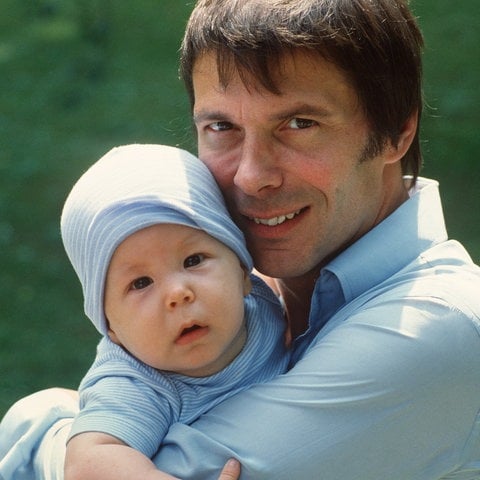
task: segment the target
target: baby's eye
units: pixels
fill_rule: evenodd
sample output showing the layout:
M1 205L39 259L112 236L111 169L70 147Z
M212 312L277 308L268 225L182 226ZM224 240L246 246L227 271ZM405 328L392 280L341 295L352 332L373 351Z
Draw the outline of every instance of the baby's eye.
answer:
M196 266L201 263L204 259L204 255L200 254L195 254L187 257L184 261L184 268L187 268Z
M140 290L145 288L149 286L149 285L153 283L153 281L150 277L144 276L145 277L140 277L134 280L131 285L132 289L136 290Z

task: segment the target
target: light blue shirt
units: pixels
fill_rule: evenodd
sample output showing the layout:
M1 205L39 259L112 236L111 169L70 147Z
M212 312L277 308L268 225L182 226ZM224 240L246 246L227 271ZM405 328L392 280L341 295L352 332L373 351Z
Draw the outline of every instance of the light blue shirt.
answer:
M295 480L471 480L480 478L480 271L459 243L447 239L436 182L421 179L411 198L380 224L336 258L321 273L313 295L309 329L294 343L294 364L290 371L267 383L253 386L216 406L189 426L179 423L173 424L154 460L159 467L182 479L217 479L221 467L230 456L242 462L242 479ZM0 428L0 452L7 450L7 456L0 474L11 480L62 480L65 442L77 405L70 399L61 399L59 393L47 391L35 394L14 406ZM16 446L8 453L12 440Z
M315 287L308 331L294 343L294 366L289 372L266 384L255 386L223 402L189 426L174 423L155 459L159 467L182 479L217 479L220 466L231 456L241 460L243 479L409 480L468 479L480 478L480 271L459 243L447 239L436 181L420 179L417 188L402 206L323 269Z

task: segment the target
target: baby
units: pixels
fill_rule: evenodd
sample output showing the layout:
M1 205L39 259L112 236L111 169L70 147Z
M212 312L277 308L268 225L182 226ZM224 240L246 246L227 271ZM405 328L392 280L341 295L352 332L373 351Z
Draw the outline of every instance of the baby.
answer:
M67 446L65 479L161 479L173 477L156 469L150 459L161 447L162 441L172 422L190 423L219 402L254 383L264 382L286 371L289 356L284 346L285 321L279 301L262 280L251 274L252 262L242 234L230 218L214 178L200 160L183 150L159 145L131 145L113 149L90 168L76 183L66 201L61 218L62 237L69 258L82 284L86 314L102 335L95 361L80 385L80 412L74 422Z

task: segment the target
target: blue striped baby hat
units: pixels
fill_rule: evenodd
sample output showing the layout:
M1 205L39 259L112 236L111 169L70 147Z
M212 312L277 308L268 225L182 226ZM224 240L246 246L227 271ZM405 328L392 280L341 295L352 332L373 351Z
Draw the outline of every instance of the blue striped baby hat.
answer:
M103 307L104 288L106 275L111 258L118 245L128 236L139 230L155 224L167 223L185 225L202 230L223 243L236 253L242 263L249 272L252 268L252 260L246 248L243 235L230 218L221 193L211 173L201 161L186 151L169 146L133 144L114 148L89 168L76 183L66 200L61 217L61 235L67 254L80 280L83 289L85 313L102 334L106 334L108 329Z

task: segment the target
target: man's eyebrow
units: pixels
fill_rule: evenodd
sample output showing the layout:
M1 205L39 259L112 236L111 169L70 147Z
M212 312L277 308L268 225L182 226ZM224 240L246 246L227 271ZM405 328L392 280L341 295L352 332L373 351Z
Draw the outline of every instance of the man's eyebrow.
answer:
M204 110L206 111L199 111L193 115L193 122L196 124L201 123L207 121L229 121L228 115L222 112L218 111L210 111Z
M284 120L304 115L322 117L330 116L332 113L328 108L319 106L315 106L310 104L302 103L288 108L282 111L277 112L271 116L271 120Z
M332 116L332 112L327 107L319 106L314 106L310 104L303 103L294 106L290 106L284 110L281 110L272 114L269 118L269 120L285 120L303 115L322 117ZM193 115L193 120L195 124L201 123L207 121L232 121L229 115L218 110L200 110Z

